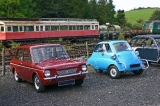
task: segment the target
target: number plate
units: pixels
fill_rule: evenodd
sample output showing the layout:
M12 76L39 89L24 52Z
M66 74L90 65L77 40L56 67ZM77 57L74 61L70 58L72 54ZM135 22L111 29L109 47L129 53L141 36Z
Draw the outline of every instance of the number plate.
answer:
M58 86L62 86L66 85L75 84L75 80L66 80L64 81L58 82Z

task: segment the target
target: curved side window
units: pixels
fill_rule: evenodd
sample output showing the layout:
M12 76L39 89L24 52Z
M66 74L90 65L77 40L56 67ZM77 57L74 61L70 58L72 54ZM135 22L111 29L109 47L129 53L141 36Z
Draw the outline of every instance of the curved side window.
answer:
M95 47L94 52L103 52L104 51L102 47L102 44L99 44Z

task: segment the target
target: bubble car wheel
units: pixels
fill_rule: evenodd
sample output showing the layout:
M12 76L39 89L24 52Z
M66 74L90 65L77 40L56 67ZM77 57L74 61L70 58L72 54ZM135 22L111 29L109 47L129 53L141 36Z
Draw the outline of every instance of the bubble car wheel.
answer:
M34 84L35 88L38 93L43 92L45 90L45 86L43 86L38 76L36 74L34 77Z
M115 79L120 77L120 73L116 66L111 66L109 69L109 74L111 78Z

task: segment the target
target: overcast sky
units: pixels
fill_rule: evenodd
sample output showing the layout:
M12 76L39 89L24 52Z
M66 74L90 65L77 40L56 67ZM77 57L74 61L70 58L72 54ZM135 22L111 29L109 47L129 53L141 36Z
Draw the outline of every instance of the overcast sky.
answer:
M119 9L123 10L128 11L135 8L143 7L147 8L148 7L159 7L160 9L160 0L113 0L113 5L115 5L115 10L119 10Z

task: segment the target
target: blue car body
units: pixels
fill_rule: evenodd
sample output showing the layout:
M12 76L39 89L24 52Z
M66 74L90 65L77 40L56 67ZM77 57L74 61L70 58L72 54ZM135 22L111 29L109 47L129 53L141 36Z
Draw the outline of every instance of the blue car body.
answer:
M112 41L104 41L100 42L96 45L92 54L88 59L87 63L93 67L97 72L97 70L99 71L106 72L111 70L110 67L113 66L114 66L116 70L117 70L119 74L123 72L130 71L134 72L136 74L142 74L144 67L144 65L142 61L140 60L135 51L134 52L130 46L127 41L123 40L114 40ZM117 76L116 75L115 78L117 78L121 75ZM114 77L115 76L111 76L113 79ZM119 46L124 46L124 48L122 47Z

